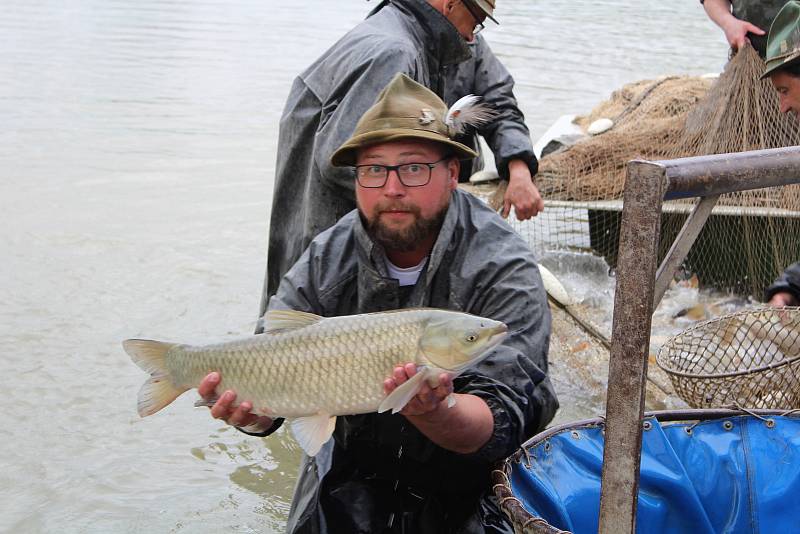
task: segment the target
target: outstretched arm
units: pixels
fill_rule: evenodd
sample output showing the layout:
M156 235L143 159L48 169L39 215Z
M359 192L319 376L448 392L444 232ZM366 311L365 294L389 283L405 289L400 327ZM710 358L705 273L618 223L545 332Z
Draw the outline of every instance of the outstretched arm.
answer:
M737 18L731 13L731 2L728 0L706 0L702 3L709 18L718 26L722 29L729 44L734 50L738 50L742 45L750 41L747 37L747 32L759 35L765 35L765 31L751 23Z

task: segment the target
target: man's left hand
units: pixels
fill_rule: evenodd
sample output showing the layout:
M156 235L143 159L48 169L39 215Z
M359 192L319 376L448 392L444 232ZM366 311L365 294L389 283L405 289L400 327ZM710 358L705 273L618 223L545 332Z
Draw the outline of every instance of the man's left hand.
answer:
M503 218L508 218L512 204L518 220L528 220L544 210L544 202L532 178L528 165L522 159L510 160L508 165L509 173L509 183L504 197L503 208L501 214Z
M433 387L425 380L418 394L399 412L405 416L418 416L430 413L440 408L448 396L453 393L453 385L452 376L448 373L441 373L437 378L437 383ZM401 367L395 367L391 378L384 381L384 391L387 396L398 387L417 374L416 364L408 363Z

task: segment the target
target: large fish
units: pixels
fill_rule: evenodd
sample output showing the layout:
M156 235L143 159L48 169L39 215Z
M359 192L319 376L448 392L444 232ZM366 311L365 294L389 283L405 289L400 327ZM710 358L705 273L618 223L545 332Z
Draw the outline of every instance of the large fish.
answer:
M210 371L219 371L222 379L217 390L234 389L239 399L252 401L254 414L291 419L294 436L306 453L313 456L330 437L335 427L336 416L389 411L398 412L416 395L425 380L433 383L441 372L458 374L481 360L504 339L508 328L502 322L458 312L428 308L325 318L299 311L270 311L266 313L264 334L211 345L197 346L133 339L123 341L124 349L136 364L151 375L139 391L138 410L142 417L155 413L186 391L197 386ZM387 396L382 383L391 376L395 367L410 362L417 364L418 373Z

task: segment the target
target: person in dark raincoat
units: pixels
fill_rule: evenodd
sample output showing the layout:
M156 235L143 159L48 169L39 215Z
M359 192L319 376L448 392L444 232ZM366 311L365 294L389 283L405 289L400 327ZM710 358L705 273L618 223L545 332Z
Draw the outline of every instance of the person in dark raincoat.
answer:
M491 490L490 471L550 421L559 405L548 377L550 318L546 295L531 249L495 212L475 197L456 188L460 161L477 153L454 139L458 121L444 120L448 108L434 93L404 75L397 75L358 124L352 137L332 155L334 165L356 167L356 194L358 207L316 238L283 279L269 309L295 309L328 317L424 306L462 311L506 322L510 335L480 364L455 378L440 374L438 385L424 388L399 414L379 413L337 417L333 437L314 458L304 455L286 530L292 533L513 533ZM283 421L250 414L252 402L237 403L234 391L225 391L213 407L210 414L254 435L271 434ZM417 372L412 363L398 366L383 385L387 394ZM202 381L198 392L209 401L222 377L213 372ZM458 402L450 409L445 398L454 391Z
M771 306L800 306L800 262L795 262L786 269L782 275L765 291L765 298Z
M504 214L513 203L517 218L527 219L543 209L543 202L532 180L538 166L528 131L513 93L513 79L482 38L473 33L493 11L495 0L392 0L380 4L367 19L350 31L295 79L280 122L277 160L265 279L260 309L262 316L281 279L313 238L355 207L352 170L331 166L330 155L352 132L357 121L374 101L381 89L398 73L404 73L433 91L451 105L456 95L478 94L500 114L496 121L478 130L493 152L500 177L510 181L504 204ZM472 137L473 130L464 137Z
M732 50L735 51L746 42L750 42L762 58L765 58L767 43L767 33L772 22L787 0L700 0L709 18L722 29Z

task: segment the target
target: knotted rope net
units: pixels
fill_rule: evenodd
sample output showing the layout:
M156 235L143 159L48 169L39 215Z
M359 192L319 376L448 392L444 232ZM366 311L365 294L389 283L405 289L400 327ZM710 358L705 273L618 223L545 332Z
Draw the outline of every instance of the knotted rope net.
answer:
M541 254L556 249L590 250L604 257L611 268L616 265L621 205L627 162L633 159L657 160L800 145L800 127L796 118L779 112L778 96L769 79L760 80L765 64L751 46L745 46L729 61L719 78L673 76L631 83L614 92L609 100L596 107L589 115L574 121L584 128L599 118L610 118L614 124L607 132L585 137L574 144L542 157L536 182L548 205L545 217L539 217L532 223L514 223ZM800 257L800 186L752 190L723 195L683 266L688 277L696 273L702 285L760 297L764 289L788 265ZM661 256L665 255L696 200L669 201L663 206Z

